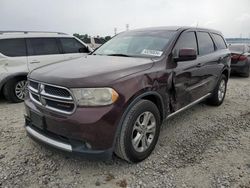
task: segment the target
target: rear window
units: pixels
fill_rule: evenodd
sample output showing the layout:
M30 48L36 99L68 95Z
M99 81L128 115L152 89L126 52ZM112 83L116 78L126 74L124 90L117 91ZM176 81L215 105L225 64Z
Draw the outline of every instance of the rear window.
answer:
M210 36L207 32L197 32L197 36L199 49L199 55L204 55L214 52L215 48L214 50L214 44Z
M60 52L55 38L29 38L27 39L28 55L45 55L60 54Z
M85 48L85 46L83 45L75 39L73 38L60 38L61 44L62 44L63 52L66 53L79 53L81 48Z
M23 39L3 39L1 40L0 41L0 52L4 55L11 57L26 56L26 51L25 40Z
M244 52L245 48L245 46L243 45L230 45L229 48L230 51L240 52Z
M217 49L226 49L227 47L225 42L223 38L221 38L223 37L217 34L212 34L215 40L215 43L217 47Z

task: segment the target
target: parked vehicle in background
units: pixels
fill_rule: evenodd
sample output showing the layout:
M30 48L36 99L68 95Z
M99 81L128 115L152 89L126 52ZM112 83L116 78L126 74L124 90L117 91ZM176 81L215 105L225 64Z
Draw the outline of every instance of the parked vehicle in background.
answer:
M95 37L87 37L89 38L85 38L83 39L84 43L85 43L93 49L96 49L97 48L106 42L107 41L103 38Z
M25 96L26 79L28 72L38 67L57 62L76 58L81 57L92 51L88 46L78 39L64 33L52 32L18 31L0 31L0 91L3 91L5 98L12 102L22 102Z
M249 77L250 71L250 47L246 44L231 44L229 47L230 50L232 55L231 60L231 71L232 73L236 73L241 75L245 77Z
M120 157L130 162L138 162L147 158L154 149L159 136L161 124L164 119L172 117L178 113L204 100L209 104L216 106L221 105L225 97L230 69L231 54L221 33L214 30L184 27L162 27L142 29L120 33L85 58L80 58L50 65L34 70L29 74L29 98L25 99L26 116L25 114L26 123L25 127L28 134L35 140L65 151L91 156L111 157L114 151Z

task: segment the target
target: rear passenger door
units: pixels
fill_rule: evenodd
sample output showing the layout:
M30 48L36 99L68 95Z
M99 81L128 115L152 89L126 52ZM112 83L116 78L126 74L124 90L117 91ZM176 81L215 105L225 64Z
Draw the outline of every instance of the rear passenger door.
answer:
M226 65L231 61L231 53L227 46L225 41L223 37L219 34L215 33L211 33L211 35L214 41L216 46L216 50L215 54L217 61L218 62L214 64L214 69L213 73L214 75L215 73L214 78L217 78L214 84L217 84L217 80L219 79L220 74L222 70L225 66ZM212 90L214 88L213 86Z
M212 93L219 76L220 76L220 69L221 71L223 67L224 66L220 64L221 58L220 53L216 53L216 47L211 36L209 32L203 31L197 31L198 51L198 55L197 60L199 61L200 71L199 70L200 83L199 88L200 86L200 94L199 92L200 97L205 95L209 93Z
M56 38L27 38L26 40L28 52L28 66L30 71L36 68L46 65L64 60L64 57L62 53L59 48L58 42L57 42Z
M70 38L59 38L59 41L61 45L62 51L64 55L65 60L68 60L77 58L85 56L89 51L87 47L79 41L76 39L72 37L68 37Z

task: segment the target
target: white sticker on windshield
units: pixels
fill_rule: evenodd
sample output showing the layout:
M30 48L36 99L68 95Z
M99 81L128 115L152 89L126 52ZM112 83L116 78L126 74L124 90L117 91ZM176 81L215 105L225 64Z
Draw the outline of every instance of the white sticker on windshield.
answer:
M152 50L144 49L141 53L141 54L154 56L158 56L158 57L162 55L163 51Z

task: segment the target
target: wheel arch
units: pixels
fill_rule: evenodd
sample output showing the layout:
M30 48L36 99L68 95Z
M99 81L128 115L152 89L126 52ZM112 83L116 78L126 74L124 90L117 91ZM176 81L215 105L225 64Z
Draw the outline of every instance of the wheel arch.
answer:
M26 72L22 72L20 73L10 74L6 76L1 80L0 85L0 90L1 92L3 88L6 83L10 80L15 79L13 78L18 78L22 77L27 78L28 73Z
M223 69L221 73L222 75L223 73L226 77L228 82L230 75L230 69L226 67L226 68Z
M166 115L166 111L167 111L164 105L163 97L157 92L155 91L147 91L142 93L128 101L128 105L126 107L118 124L115 135L113 143L113 148L112 146L113 151L114 151L117 139L118 136L122 128L122 124L126 116L129 111L133 106L134 105L139 101L145 99L143 100L148 100L152 102L156 105L159 110L161 118L161 122L165 119Z

